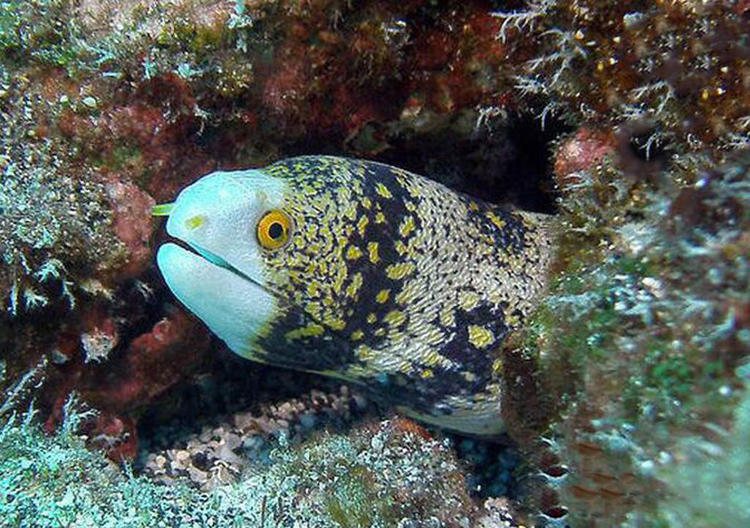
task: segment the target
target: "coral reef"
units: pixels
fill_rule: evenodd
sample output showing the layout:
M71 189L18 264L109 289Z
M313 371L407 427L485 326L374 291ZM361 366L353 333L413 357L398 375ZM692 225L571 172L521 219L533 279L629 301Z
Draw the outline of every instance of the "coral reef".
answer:
M750 346L750 228L750 61L747 2L550 0L445 2L240 0L217 1L8 0L0 3L0 385L2 524L102 526L236 522L255 525L363 526L441 526L508 526L518 518L504 494L520 502L537 524L555 526L708 526L747 524L747 357ZM173 304L151 265L160 230L148 211L209 170L254 167L298 154L332 153L377 159L422 173L472 195L558 215L561 239L552 287L528 326L506 346L504 418L515 447L489 447L458 438L450 449L410 421L366 425L348 435L315 433L320 426L356 417L354 395L302 374L285 373L233 360L199 323ZM169 488L115 467L84 447L75 429L113 461L132 460ZM65 420L71 392L99 413ZM476 466L465 485L453 452ZM465 492L478 489L487 499L483 509ZM293 447L278 446L279 431L286 431ZM173 435L153 425L175 422ZM33 403L38 415L17 413Z
M748 88L747 7L744 2L709 2L681 1L612 3L599 1L535 0L515 10L498 10L492 14L503 22L498 36L516 62L515 85L523 94L535 98L543 108L540 114L541 120L556 112L578 122L582 119L621 128L626 137L637 136L637 144L648 156L657 149L677 150L684 153L709 150L716 153L748 145L750 94Z
M463 488L463 476L455 458L446 444L423 435L397 421L375 423L351 432L348 436L328 435L294 449L288 446L283 435L269 454L271 464L256 464L246 469L239 483L202 492L178 482L166 487L120 470L96 453L85 449L81 438L73 434L81 417L72 412L68 403L62 427L55 436L46 436L32 424L32 414L13 417L0 428L0 501L4 526L129 526L133 527L191 525L207 526L233 524L262 527L306 526L323 528L386 527L470 526L474 519L481 519L482 526L517 526L506 504L490 503L487 510L475 508Z
M503 23L498 37L510 49L517 88L544 125L554 114L582 127L556 142L553 171L560 190L561 247L554 286L506 358L524 381L511 386L505 412L511 434L525 447L538 472L527 474L527 505L539 508L538 523L551 526L678 525L694 511L679 477L696 451L720 453L728 443L720 432L734 428L737 405L744 386L735 370L748 357L747 295L749 284L747 116L749 109L746 8L740 3L667 2L619 5L551 0L493 13ZM748 497L748 488L733 487L731 478L720 486L728 496ZM713 526L712 513L695 512L690 524ZM706 478L723 479L716 465ZM726 516L744 515L740 508Z
M746 152L723 166L686 164L687 158L674 157L671 175L687 184L683 188L624 179L611 157L568 178L568 192L560 203L565 212L557 283L518 343L517 356L533 357L537 392L510 418L527 422L508 429L523 445L534 441L522 427L530 425L524 411L539 418L531 433L545 438L533 455L541 471L529 484L543 513L540 522L552 524L563 519L576 527L667 521L660 498L676 507L680 500L681 481L659 477L676 473L700 444L720 451L723 440L717 432L731 428L739 394L745 389L741 379L734 372L748 357L747 291L750 289L748 232L750 226L749 159ZM569 156L568 143L562 143L560 156Z
M3 264L0 274L0 293L2 297L2 310L12 315L46 306L60 299L71 308L76 306L78 296L82 294L96 295L95 273L99 278L118 272L129 260L128 249L106 225L113 213L105 182L88 169L79 177L72 176L76 171L70 160L70 152L61 151L35 131L41 118L40 106L46 106L23 80L14 79L5 85L5 99L19 97L3 108L3 137L0 145L3 175L0 185L0 248Z
M120 424L130 424L169 387L189 382L207 363L200 345L185 357L190 361L173 369L174 354L165 347L149 349L148 370L133 366L144 359L138 344L163 317L172 318L161 304L163 284L150 271L155 226L148 209L157 201L170 200L184 185L212 169L256 166L303 148L373 155L386 149L393 138L455 132L458 119L463 130L473 131L472 107L495 100L495 78L490 74L502 64L502 46L495 36L500 24L482 1L451 10L423 2L369 2L357 7L333 0L310 6L293 2L134 2L39 0L4 2L0 8L0 71L3 130L0 232L4 266L0 270L0 334L10 379L18 378L46 354L51 357L40 402L51 427L67 394L74 389ZM174 374L168 383L147 373L163 369ZM186 325L180 325L183 343L197 334ZM489 164L483 173L503 172ZM496 161L508 154L491 154Z

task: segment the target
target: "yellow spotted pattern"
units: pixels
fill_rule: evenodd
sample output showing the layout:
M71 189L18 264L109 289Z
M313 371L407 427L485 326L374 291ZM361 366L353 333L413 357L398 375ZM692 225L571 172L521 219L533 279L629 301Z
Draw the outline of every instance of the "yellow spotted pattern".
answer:
M380 261L380 257L378 251L378 242L369 242L367 246L368 254L369 259L372 264L378 264Z
M495 340L493 333L489 329L476 325L471 325L468 327L469 337L469 342L477 348L484 349L493 344Z
M499 417L502 365L499 348L506 334L521 324L545 285L545 274L551 255L552 239L543 216L521 212L507 213L457 194L436 183L397 168L353 160L317 156L283 161L262 170L285 181L287 186L282 209L294 222L289 245L263 256L265 285L280 298L277 317L269 325L266 336L280 331L288 342L319 339L319 352L307 356L326 358L328 354L342 354L342 362L304 368L351 380L378 389L382 375L402 376L405 397L399 404L409 406L408 390L419 391L421 403L434 397L435 404L450 405L454 420L464 414ZM294 347L286 351L264 351L266 361L295 366ZM525 243L510 247L502 245L518 237L514 226L522 226ZM419 409L419 415L430 414L430 409ZM331 343L341 343L339 347L327 348Z

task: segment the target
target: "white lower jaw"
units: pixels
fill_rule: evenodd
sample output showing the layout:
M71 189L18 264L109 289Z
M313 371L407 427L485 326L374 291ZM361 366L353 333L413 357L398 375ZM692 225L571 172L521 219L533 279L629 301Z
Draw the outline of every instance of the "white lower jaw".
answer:
M197 316L237 354L250 358L252 354L251 341L274 316L278 307L275 298L258 285L187 250L173 243L168 243L161 246L157 254L157 264L167 284L177 298L192 312Z

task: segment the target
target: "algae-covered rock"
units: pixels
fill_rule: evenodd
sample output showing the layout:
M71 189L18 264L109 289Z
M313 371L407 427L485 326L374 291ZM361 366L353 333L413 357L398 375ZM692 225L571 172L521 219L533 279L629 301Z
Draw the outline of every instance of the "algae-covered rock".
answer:
M54 436L46 436L33 423L33 414L10 418L0 430L0 506L3 526L35 527L64 525L102 527L189 526L251 526L260 528L301 526L327 528L471 526L475 517L511 519L507 507L483 511L474 506L465 491L460 465L445 442L432 439L398 421L375 423L353 431L348 435L324 435L293 450L282 439L271 453L270 463L249 467L237 483L201 492L179 481L167 486L119 469L99 454L86 449L82 439L74 434L77 417L69 414L60 431Z
M538 521L544 524L569 523L574 526L673 525L700 501L689 496L679 475L689 474L696 452L703 452L707 480L722 480L719 460L743 466L745 460L728 430L743 435L742 394L747 389L738 369L746 362L749 350L747 304L750 281L748 233L750 226L750 157L739 152L731 163L682 165L688 158L675 157L665 176L686 184L678 188L624 178L611 160L576 173L561 204L564 210L558 279L519 340L509 362L523 358L534 363L531 398L510 403L517 408L510 416L509 432L523 445L532 446L529 456L538 463L539 474L529 476L529 501L542 511ZM748 490L727 474L726 495L746 497ZM718 526L710 515L696 512L694 526ZM736 507L728 518L745 513Z

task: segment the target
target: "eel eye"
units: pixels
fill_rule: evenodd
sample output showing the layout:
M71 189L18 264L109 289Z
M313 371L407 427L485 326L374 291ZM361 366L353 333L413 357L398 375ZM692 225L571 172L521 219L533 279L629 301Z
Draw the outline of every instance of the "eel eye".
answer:
M291 219L283 212L276 209L265 214L258 223L257 230L257 237L260 244L267 249L274 250L282 247L288 242L291 228Z

